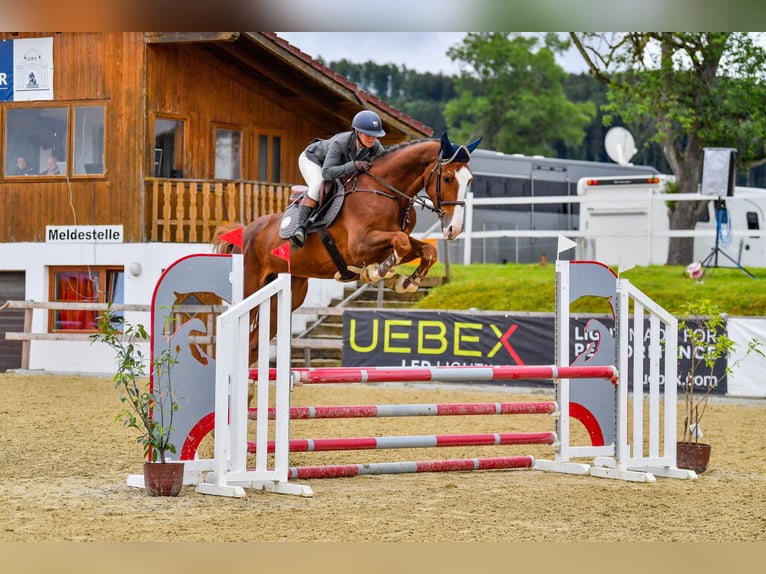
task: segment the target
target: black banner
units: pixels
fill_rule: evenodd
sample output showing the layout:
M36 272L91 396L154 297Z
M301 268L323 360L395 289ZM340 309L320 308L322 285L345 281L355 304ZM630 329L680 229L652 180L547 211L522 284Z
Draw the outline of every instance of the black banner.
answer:
M555 315L539 316L445 312L408 312L377 310L346 310L343 322L344 335L342 365L350 367L390 366L410 367L505 365L550 365L555 363ZM614 335L614 321L609 315L597 319L573 317L570 324L570 363L581 354L588 358L598 346L600 331ZM698 366L694 381L698 390L713 384L715 394L726 394L725 370L726 358L715 362L712 371L706 367L703 373ZM678 377L685 376L691 366L691 345L684 332L679 329L679 350ZM648 391L649 361L649 348L644 349L644 386ZM509 384L552 386L551 381L513 381ZM631 325L629 358L632 358L633 329ZM649 325L648 320L643 331L648 342ZM715 333L705 333L706 340L714 340ZM661 381L664 385L664 373L660 372Z

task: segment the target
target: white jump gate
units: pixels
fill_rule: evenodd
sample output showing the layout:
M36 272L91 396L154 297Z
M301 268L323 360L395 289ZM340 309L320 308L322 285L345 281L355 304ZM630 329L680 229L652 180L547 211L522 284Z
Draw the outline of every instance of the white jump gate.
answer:
M628 376L621 376L616 403L616 438L615 451L613 457L597 457L591 470L591 476L632 480L653 480L653 475L674 478L696 478L696 472L676 468L677 390L677 349L678 323L677 319L624 279L618 279L616 309L616 365L620 373L627 374L632 364L632 389ZM644 317L649 319L649 371L648 375L649 389L648 437L644 437L644 345L639 343L645 340ZM629 320L629 304L633 302L633 346L630 345ZM632 432L629 436L629 392L633 395ZM660 394L664 386L664 401ZM629 357L631 347L634 355Z
M214 460L213 469L197 487L199 493L237 497L245 496L245 488L311 497L313 493L311 487L288 482L291 377L290 373L291 305L290 275L281 273L277 279L220 315L217 320ZM641 482L655 482L655 476L689 479L697 478L693 471L677 469L675 456L676 421L677 320L624 279L618 279L615 323L616 365L621 376L615 392L615 443L603 446L571 446L569 427L569 379L558 380L556 392L561 414L557 427L559 440L554 461L536 460L533 469L579 474ZM247 469L247 456L249 328L251 310L258 308L260 325L268 325L271 318L271 300L277 297L276 380L274 384L276 417L272 438L269 431L268 412L270 394L268 329L259 330L258 378L256 382L257 412L255 469ZM566 291L569 287L569 261L557 261L557 360L559 365L569 365L569 301ZM643 403L644 393L643 341L647 334L649 339L649 414L646 422ZM633 301L634 345L630 344L629 304ZM274 440L273 466L267 466L267 440ZM573 457L594 457L592 465L573 462ZM633 393L632 430L630 434L629 393ZM627 374L632 365L634 387L630 390ZM644 317L649 319L649 333L644 332ZM661 401L663 378L668 381ZM648 425L648 437L643 436L645 421ZM659 368L664 348L664 369Z
M289 459L290 383L290 328L291 298L290 275L280 273L276 279L217 317L215 420L214 455L213 471L204 482L198 483L197 490L203 494L244 497L244 487L303 496L312 496L311 488L288 482ZM258 323L266 327L259 330L259 365L256 392L257 407L255 468L247 470L247 448L250 312L258 308ZM269 364L271 301L274 296L277 300L276 367L275 404L276 409L273 466L267 465L267 444L269 437L268 409L270 396Z

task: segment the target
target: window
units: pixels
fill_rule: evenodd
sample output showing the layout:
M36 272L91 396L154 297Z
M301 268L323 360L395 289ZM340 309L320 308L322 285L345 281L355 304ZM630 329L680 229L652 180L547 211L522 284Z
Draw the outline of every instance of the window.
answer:
M257 180L268 182L281 182L281 136L277 135L271 135L261 134L256 137L258 142L257 149Z
M184 120L176 119L157 117L155 121L155 128L153 154L154 177L175 178L183 178L184 134Z
M46 107L33 109L23 108L7 109L6 134L6 151L5 176L22 175L59 175L66 172L68 121L68 107ZM26 171L21 169L26 163Z
M242 172L241 168L242 164L242 130L216 128L215 133L215 179L240 179Z
M105 111L103 106L77 106L74 112L75 127L74 140L74 175L91 174L104 174L104 137Z
M4 176L8 177L92 175L104 173L105 109L103 105L68 104L56 106L34 107L13 106L6 109ZM74 166L69 165L70 160L69 147L71 142L74 147Z
M50 272L50 287L49 302L85 302L122 304L124 300L124 272L122 268L99 267L90 268L84 267L51 267ZM99 310L66 309L64 310L51 310L49 314L49 332L69 331L93 331L97 330ZM122 316L121 312L115 315Z

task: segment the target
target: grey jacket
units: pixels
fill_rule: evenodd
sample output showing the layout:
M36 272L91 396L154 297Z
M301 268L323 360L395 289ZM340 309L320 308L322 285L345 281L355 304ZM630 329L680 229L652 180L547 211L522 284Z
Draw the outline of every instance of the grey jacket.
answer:
M338 133L329 139L315 139L304 149L307 157L322 167L322 177L326 180L332 180L351 174L355 171L354 162L360 160L370 161L385 150L377 139L371 149L363 148L357 152L356 134L352 131Z

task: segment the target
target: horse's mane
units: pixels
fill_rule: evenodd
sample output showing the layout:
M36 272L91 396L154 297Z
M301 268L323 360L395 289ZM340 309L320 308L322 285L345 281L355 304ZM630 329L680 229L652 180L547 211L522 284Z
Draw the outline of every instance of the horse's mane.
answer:
M379 155L375 158L378 159L383 158L404 148L423 143L438 141L434 139L420 139L418 140L413 140L400 143L387 148Z

